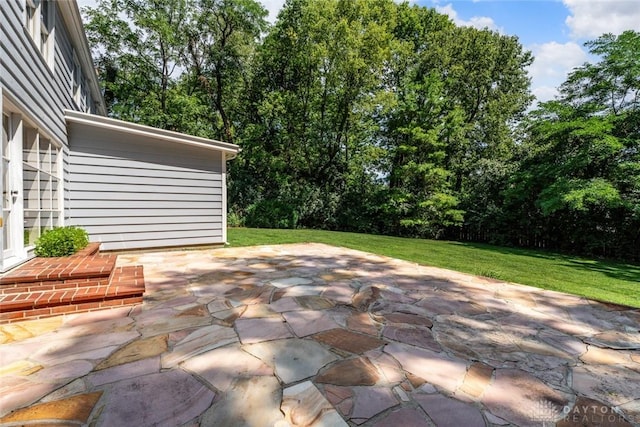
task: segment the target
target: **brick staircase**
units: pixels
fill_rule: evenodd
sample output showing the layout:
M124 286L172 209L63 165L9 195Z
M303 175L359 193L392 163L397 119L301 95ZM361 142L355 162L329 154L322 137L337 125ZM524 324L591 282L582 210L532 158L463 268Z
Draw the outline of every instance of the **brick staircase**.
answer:
M50 258L36 258L0 277L0 324L114 307L142 303L145 286L142 266L115 267L117 255L99 253L99 243L92 243L86 248L70 257Z

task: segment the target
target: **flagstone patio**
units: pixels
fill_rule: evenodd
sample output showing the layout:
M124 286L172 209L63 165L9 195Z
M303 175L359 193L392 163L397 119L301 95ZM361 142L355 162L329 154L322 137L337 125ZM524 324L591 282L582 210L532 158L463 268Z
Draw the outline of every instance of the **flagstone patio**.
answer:
M142 305L0 325L0 425L191 426L527 426L640 426L640 311L563 294L458 273L346 249L314 244L119 255L118 266L143 264L147 291Z

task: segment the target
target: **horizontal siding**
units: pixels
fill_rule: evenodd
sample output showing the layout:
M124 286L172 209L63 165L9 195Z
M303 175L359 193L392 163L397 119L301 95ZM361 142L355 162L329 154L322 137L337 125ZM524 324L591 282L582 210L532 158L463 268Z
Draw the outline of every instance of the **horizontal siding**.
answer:
M209 197L205 198L204 195L209 196L212 201L221 201L222 197L221 190L213 187L209 193L191 194L179 193L161 192L162 188L153 187L154 192L134 192L136 193L117 191L102 191L97 194L89 191L79 191L75 192L75 197L76 201L87 200L94 200L97 198L101 200L139 201L166 201L168 196L174 201L207 201Z
M168 209L174 211L180 208L197 210L221 210L221 196L212 195L204 200L173 200L169 195L167 198L172 200L129 200L107 199L98 200L82 199L73 201L73 208L79 211L87 209L113 209L114 206L122 205L126 205L126 209L120 210L122 212L128 212L132 210L145 212L150 211L164 210Z
M70 71L72 63L72 50L70 38L58 8L54 8L55 14L53 69L49 67L25 28L24 1L0 0L0 62L0 80L4 91L17 105L28 119L33 122L46 134L62 145L63 177L63 203L65 221L69 216L69 183L67 137L67 130L63 112L64 109L78 109L72 98L70 83Z
M185 171L206 173L213 172L221 173L220 151L208 149L177 143L163 141L159 139L95 127L83 124L74 123L71 127L71 132L76 132L73 149L78 158L85 156L93 157L97 160L102 158L111 162L97 165L125 167L144 170L149 169L158 169L176 171ZM87 161L87 165L95 163ZM116 140L115 135L119 135Z
M214 188L219 188L222 182L216 181L215 186L205 187L207 186L195 186L191 187L174 185L170 186L161 186L153 184L119 183L110 183L109 188L110 191L116 191L124 193L155 193L166 194L181 193L195 195L210 195ZM69 184L70 191L79 192L103 193L106 189L103 182L97 182L87 183L74 181ZM177 184L178 180L173 183ZM98 198L96 195L94 198Z
M98 237L98 240L104 243L110 241L114 242L119 241L138 241L161 240L166 240L161 246L175 246L175 244L170 241L173 239L207 238L214 238L222 236L221 230L217 229L200 229L196 230L182 230L158 232L159 231L141 232L125 232L104 234L94 233L92 237Z
M205 179L196 179L183 177L179 175L174 171L173 176L157 177L149 177L142 175L138 175L135 170L127 170L122 168L118 168L118 174L92 174L88 173L82 174L71 173L74 177L73 182L77 183L80 182L90 184L102 184L106 182L118 185L128 185L132 184L130 177L135 175L136 179L134 185L144 188L144 186L162 186L184 188L182 187L203 188L209 188L222 185L220 177L209 176Z
M195 213L189 216L180 216L176 215L164 216L157 216L151 224L153 227L158 222L166 225L183 224L212 224L216 224L222 222L222 216L213 214L197 215ZM104 227L108 228L117 227L123 225L120 217L96 216L98 217L83 217L83 224L91 227L96 230L104 230L97 227ZM140 217L127 217L127 225L149 225L148 217L142 216ZM117 228L113 230L108 230L108 232L117 232Z
M219 203L217 209L199 209L191 207L185 208L158 208L154 209L150 208L145 209L125 208L118 208L113 206L122 206L122 203L114 203L112 207L106 208L81 209L75 207L75 200L72 193L71 207L72 217L76 220L80 218L122 218L122 224L128 224L129 218L148 218L150 222L156 222L160 221L158 218L169 216L194 217L207 217L210 215L218 216L222 215L221 203Z
M139 161L137 165L133 162L126 162L130 165L123 165L123 159L116 160L113 165L104 165L104 162L100 162L103 158L97 159L99 164L86 164L87 158L85 157L82 164L75 164L70 166L70 172L78 174L105 175L109 175L113 173L113 167L116 166L125 174L135 173L135 176L156 178L161 177L166 177L166 170L155 164L153 165L159 168L147 168ZM198 172L185 169L180 169L180 179L207 180L213 180L218 181L222 178L218 175L212 176L207 172Z
M23 2L17 1L0 1L0 56L2 63L2 71L0 79L4 88L24 110L23 112L45 132L61 143L66 144L66 128L63 113L63 108L71 108L66 63L63 51L59 46L69 44L67 33L64 28L62 20L56 7L54 49L54 65L53 70L48 66L25 28Z
M114 224L104 224L104 223L92 227L93 232L99 235L102 234L127 234L140 233L145 233L152 232L157 234L157 225L146 223L122 225L118 223ZM167 224L171 224L171 232L190 231L195 231L204 232L202 223L194 222L192 217L189 222L177 223L171 222L175 220L169 218ZM218 235L219 230L214 228L211 229L217 233L214 235ZM219 222L221 217L216 217Z
M145 156L134 159L130 159L126 157L126 152L111 152L107 149L102 151L107 154L101 154L98 149L92 151L90 155L82 154L83 146L77 145L74 155L78 160L78 164L73 166L77 168L84 166L131 168L140 170L151 171L166 171L168 167L157 161L161 159L154 159L153 153L145 153ZM204 167L205 171L194 169L192 163L188 162L184 165L175 163L171 166L171 170L186 172L192 172L198 174L207 173ZM219 170L214 171L219 172Z
M222 152L173 143L154 138L105 129L83 124L71 123L69 127L70 153L70 201L69 205L70 223L86 228L92 240L102 242L104 250L113 250L211 244L223 243L223 195L221 170Z

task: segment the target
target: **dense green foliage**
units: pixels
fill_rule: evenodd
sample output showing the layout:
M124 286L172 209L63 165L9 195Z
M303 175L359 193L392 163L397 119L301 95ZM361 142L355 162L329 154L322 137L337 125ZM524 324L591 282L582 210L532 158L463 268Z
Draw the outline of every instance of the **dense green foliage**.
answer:
M255 0L99 0L98 7L85 9L87 21L86 28L88 38L95 51L94 57L110 115L120 119L211 138L219 138L233 143L236 123L231 117L240 115L243 107L238 103L246 81L250 80L250 62L259 36L266 27L266 10Z
M414 262L424 265L434 266L526 285L584 296L591 299L621 304L640 308L640 295L637 291L637 284L640 280L640 267L635 265L583 258L544 251L501 247L484 244L395 237L353 233L303 229L291 230L232 228L227 231L230 247L315 242L359 250Z
M83 229L71 226L59 227L44 231L42 235L37 239L34 252L36 256L43 257L59 257L72 255L87 246L89 241L87 232Z
M229 210L234 223L273 228L305 227L415 237L444 238L533 247L640 261L640 111L640 35L635 32L603 36L586 44L599 61L575 69L561 89L560 97L528 113L532 101L527 70L533 59L516 38L485 29L458 27L435 10L390 0L287 0L273 26L265 23L266 12L256 0L100 0L98 8L86 10L87 28L111 116L239 144L243 151L229 166Z
M632 260L640 260L640 34L629 31L619 36L606 35L588 44L592 53L600 55L601 60L596 64L587 64L574 70L561 88L561 95L558 100L544 104L529 117L525 135L516 155L517 167L514 173L505 181L501 223L508 243L544 247Z

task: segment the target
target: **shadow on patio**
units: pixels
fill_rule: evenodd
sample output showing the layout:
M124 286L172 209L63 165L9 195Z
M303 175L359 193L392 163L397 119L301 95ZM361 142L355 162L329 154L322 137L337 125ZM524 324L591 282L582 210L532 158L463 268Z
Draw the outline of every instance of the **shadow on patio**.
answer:
M598 411L616 417L617 425L640 424L640 364L639 311L591 302L578 297L491 280L317 243L263 247L120 255L118 265L144 264L147 290L143 306L53 319L39 327L25 323L12 326L24 330L20 337L3 327L5 342L0 348L2 364L1 423L36 422L42 418L108 425L220 425L224 426L305 425L451 425L571 425L571 416L587 418Z

